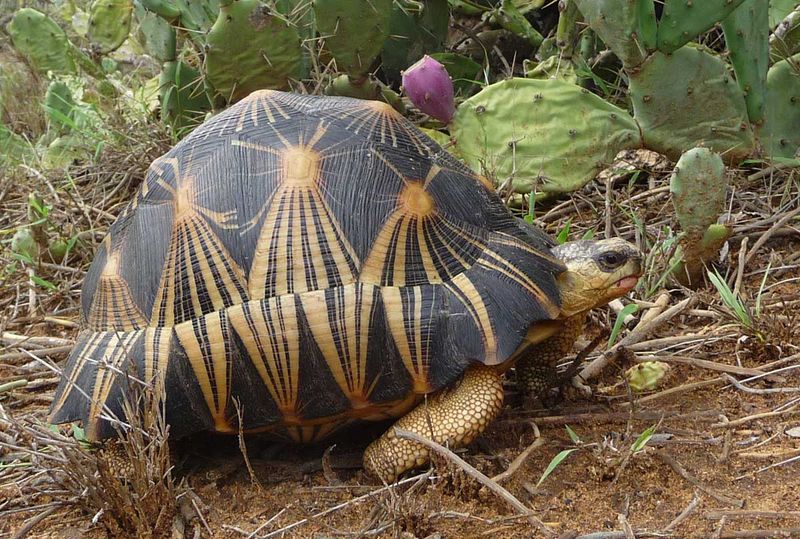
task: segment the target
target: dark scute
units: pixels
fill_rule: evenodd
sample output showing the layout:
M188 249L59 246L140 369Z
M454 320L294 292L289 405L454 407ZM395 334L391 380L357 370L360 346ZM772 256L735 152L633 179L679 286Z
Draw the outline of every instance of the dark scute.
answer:
M542 229L537 226L527 222L523 219L516 219L516 224L522 234L513 234L519 238L525 240L536 248L545 252L547 252L554 247L555 247L556 243L553 238L546 234Z
M322 184L320 192L333 216L353 248L358 258L363 262L366 258L382 225L396 207L398 194L403 186L403 179L391 170L382 160L377 157L368 143L338 147L336 152L342 154L324 159L322 170Z
M81 321L84 326L88 322L88 318L97 288L99 278L107 261L107 242L102 242L98 247L95 253L93 261L88 270L81 286L81 292L80 296L81 302Z
M442 169L434 178L429 185L428 191L435 201L438 212L452 222L464 222L481 229L495 231L505 231L516 227L514 219L497 195L483 187L474 176L446 169Z
M177 338L173 335L171 341L168 365L165 380L166 408L166 420L170 427L170 437L174 439L189 435L196 432L213 429L214 422L206 403L202 390L186 355Z
M130 292L141 312L149 318L160 285L172 233L173 213L171 204L151 204L145 200L131 216L125 231L124 240L120 248L120 275L128 284Z
M480 329L471 316L469 311L458 295L448 288L441 287L443 298L441 310L438 315L442 318L443 329L438 333L439 338L433 348L439 351L438 356L433 358L430 368L430 382L432 386L437 388L444 387L452 383L462 375L467 365L473 362L483 362L485 358L485 349Z
M237 411L234 401L238 401L242 420L241 428L246 429L255 429L281 420L282 417L274 400L264 384L249 355L245 346L235 331L230 331L233 336L232 342L231 396L226 409L226 416L231 418L231 425L237 425Z
M411 389L411 379L400 354L391 336L391 332L386 319L385 308L378 288L375 288L375 295L373 299L373 310L371 318L372 322L370 326L366 371L366 377L369 385L373 385L373 390L370 396L370 402L377 404L386 403L403 399Z
M83 357L89 340L95 333L83 330L79 335L77 340L63 369L63 376L57 388L49 411L51 415L49 419L54 424L85 420L89 412L89 397L82 395L81 390L90 396L94 385L95 373L97 368L97 364L85 364ZM76 381L75 385L67 383L76 368L82 368L83 370ZM66 392L67 396L60 408L54 407L60 401Z
M349 401L337 384L327 364L312 335L309 323L303 312L303 308L298 308L298 326L301 332L300 343L300 366L298 399L301 416L305 419L310 420L339 414L349 410L351 406ZM298 296L296 303L299 307L301 303Z

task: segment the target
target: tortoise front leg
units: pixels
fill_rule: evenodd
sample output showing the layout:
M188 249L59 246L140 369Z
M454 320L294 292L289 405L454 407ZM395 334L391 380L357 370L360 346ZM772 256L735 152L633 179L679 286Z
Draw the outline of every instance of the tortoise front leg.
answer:
M559 360L570 353L576 340L582 331L586 317L586 312L564 319L561 329L557 333L541 342L526 349L516 362L517 381L520 392L527 397L536 397L543 398L547 391L557 385L558 379L556 366Z
M426 402L421 403L400 419L385 433L365 450L363 461L365 470L387 482L393 481L404 471L427 464L430 457L429 449L422 444L396 437L395 427L413 432L451 448L467 445L477 437L500 412L504 397L501 375L493 368L480 365L468 369L459 383L436 394Z

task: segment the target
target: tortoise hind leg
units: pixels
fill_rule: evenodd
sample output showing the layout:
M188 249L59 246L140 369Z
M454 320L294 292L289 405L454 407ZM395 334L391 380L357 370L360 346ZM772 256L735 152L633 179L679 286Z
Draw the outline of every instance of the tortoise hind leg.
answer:
M395 427L413 432L442 444L448 444L451 448L467 445L477 437L500 412L504 397L501 376L495 369L480 365L469 368L459 383L436 394L426 402L421 403L400 419L385 433L365 450L363 460L364 466L367 471L387 482L393 481L400 474L410 469L424 465L429 461L429 449L422 444L396 437Z

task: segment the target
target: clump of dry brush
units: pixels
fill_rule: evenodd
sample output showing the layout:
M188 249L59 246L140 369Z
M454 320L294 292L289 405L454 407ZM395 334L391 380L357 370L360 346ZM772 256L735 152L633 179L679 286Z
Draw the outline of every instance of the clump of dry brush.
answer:
M52 500L41 506L51 511L59 507L78 507L93 524L103 527L109 536L145 538L170 536L176 526L183 530L180 505L188 490L183 482L178 482L172 472L168 441L169 435L164 414L163 400L151 386L129 377L128 390L123 407L127 423L118 422L119 438L100 446L81 440L81 429L73 428L72 435L66 435L55 428L27 418L20 419L0 418L0 447L17 452L20 461L28 464L28 472L17 484L21 504L34 508L43 501Z

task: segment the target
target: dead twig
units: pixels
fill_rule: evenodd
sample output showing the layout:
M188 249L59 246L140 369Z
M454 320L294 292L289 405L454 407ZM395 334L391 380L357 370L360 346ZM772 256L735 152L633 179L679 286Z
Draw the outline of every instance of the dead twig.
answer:
M725 494L720 492L713 488L703 484L697 479L691 475L671 456L663 451L655 449L654 452L660 459L671 467L679 476L698 489L711 496L718 501L725 504L740 508L744 507L744 500L730 497Z
M520 514L526 515L528 521L548 537L555 537L555 533L539 519L533 515L533 511L521 502L507 490L469 464L449 449L429 439L407 430L395 428L395 433L398 438L410 440L423 445L443 456L456 465L469 476L475 479L498 495Z
M669 532L676 528L693 513L698 506L700 502L700 498L696 491L690 503L687 506L679 515L663 528L663 531Z
M534 431L535 440L513 460L505 471L493 477L492 476L492 481L499 483L511 477L530 456L534 450L543 444L543 440L540 435L539 429L535 423L530 423Z

